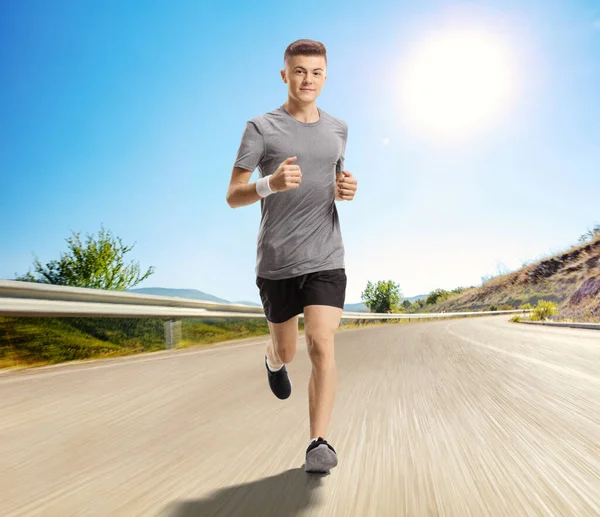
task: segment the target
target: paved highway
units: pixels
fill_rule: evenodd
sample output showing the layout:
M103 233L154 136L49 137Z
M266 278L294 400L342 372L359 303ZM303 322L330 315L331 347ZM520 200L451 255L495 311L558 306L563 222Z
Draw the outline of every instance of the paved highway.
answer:
M308 436L307 387L310 365L302 339L296 359L289 367L295 392L284 402L269 392L263 360L264 338L231 345L173 351L0 374L0 513L3 517L134 516L194 517L199 516L355 516L359 517L440 516L600 516L600 331L516 325L503 316L492 317L380 326L339 332L336 342L339 386L329 439L338 451L340 465L327 476L306 475L301 468Z

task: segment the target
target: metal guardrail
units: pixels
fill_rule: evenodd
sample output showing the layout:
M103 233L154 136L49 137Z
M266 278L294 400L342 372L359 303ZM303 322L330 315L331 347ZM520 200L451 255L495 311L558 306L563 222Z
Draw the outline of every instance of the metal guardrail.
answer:
M166 318L165 335L168 347L172 347L179 330L176 321L185 318L265 318L263 307L250 306L239 304L228 304L174 297L167 297L126 292L62 286L7 280L0 280L0 316L73 317L151 318ZM401 314L352 312L344 311L341 319L369 320L412 319L426 319L503 314L526 313L525 309L510 311L490 311L449 313Z
M588 323L566 322L542 321L521 321L520 323L532 325L539 325L553 327L573 328L580 329L596 330L600 330L600 323Z
M167 297L117 291L61 286L40 283L0 280L0 315L24 316L105 317L141 317L175 318L214 317L264 317L263 308L236 304L227 304L174 297Z

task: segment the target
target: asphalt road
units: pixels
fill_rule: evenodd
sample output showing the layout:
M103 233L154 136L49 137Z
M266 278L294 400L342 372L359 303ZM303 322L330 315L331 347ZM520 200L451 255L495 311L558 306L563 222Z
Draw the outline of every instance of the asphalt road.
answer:
M380 326L339 332L335 343L340 382L329 439L338 452L340 465L327 476L306 475L301 468L308 436L307 385L310 368L304 342L289 369L295 391L290 399L281 402L269 392L263 362L263 339L228 346L170 351L121 359L88 362L0 375L0 516L139 516L191 517L200 516L355 516L359 517L400 516L559 516L580 517L600 515L600 331L517 325L497 317Z

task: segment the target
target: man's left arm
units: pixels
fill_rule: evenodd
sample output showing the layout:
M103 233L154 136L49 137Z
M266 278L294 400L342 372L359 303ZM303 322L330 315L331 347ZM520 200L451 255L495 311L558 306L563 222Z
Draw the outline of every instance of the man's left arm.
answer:
M349 171L344 170L340 173L337 173L336 178L336 190L335 201L349 201L353 199L355 194L357 190L357 181L354 177Z

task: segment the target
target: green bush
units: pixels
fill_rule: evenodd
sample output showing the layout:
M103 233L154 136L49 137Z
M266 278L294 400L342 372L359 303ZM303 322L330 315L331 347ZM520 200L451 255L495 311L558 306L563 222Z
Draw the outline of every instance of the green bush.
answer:
M520 307L521 310L532 310L533 308L533 306L529 303L524 303L526 304L522 304Z
M442 301L446 300L450 297L451 293L443 289L436 289L429 294L425 301L426 305L431 305L442 302Z
M553 302L542 300L540 300L535 308L531 319L535 321L545 321L551 316L557 313L557 305Z
M520 322L521 320L521 316L517 315L514 315L511 319L510 321L513 322Z

